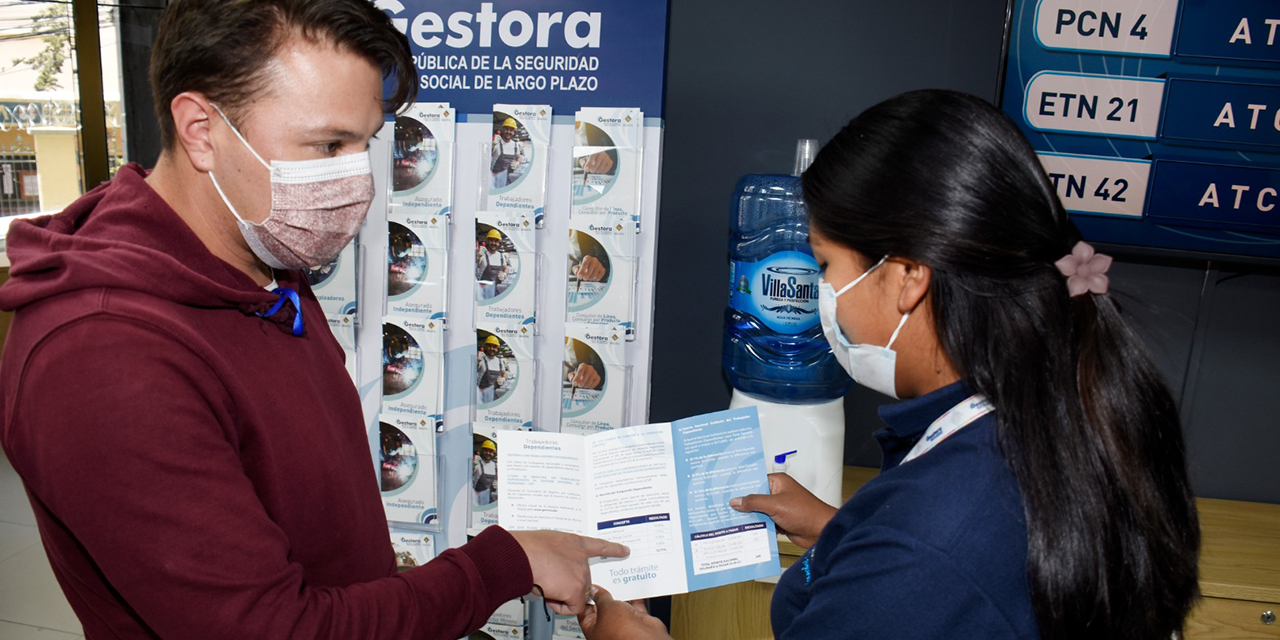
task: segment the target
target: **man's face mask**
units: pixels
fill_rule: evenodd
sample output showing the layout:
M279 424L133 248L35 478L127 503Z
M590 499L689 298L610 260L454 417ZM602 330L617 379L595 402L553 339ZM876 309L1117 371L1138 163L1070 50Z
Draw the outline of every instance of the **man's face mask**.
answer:
M354 237L364 220L374 196L370 156L369 151L306 161L264 161L217 105L212 105L240 140L259 162L270 171L271 205L267 218L260 223L246 222L227 198L211 171L210 177L221 198L236 218L238 226L248 245L258 258L274 269L294 269L321 266L331 261Z

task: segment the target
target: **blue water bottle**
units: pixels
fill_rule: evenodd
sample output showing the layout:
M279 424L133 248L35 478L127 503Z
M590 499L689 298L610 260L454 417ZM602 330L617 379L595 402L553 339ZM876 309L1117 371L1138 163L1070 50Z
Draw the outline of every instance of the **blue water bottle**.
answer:
M818 311L819 270L808 243L808 216L801 195L800 174L808 167L818 146L815 140L799 140L793 175L745 175L736 186L731 216L729 301L726 309L722 364L734 391L731 407L754 405L759 409L767 456L787 454L787 472L821 498L839 506L843 445L843 410L841 399L853 383L837 362L823 334Z
M818 267L808 243L808 216L800 192L800 173L809 165L816 142L802 139L799 144L794 175L746 175L738 182L733 203L729 244L730 278L722 358L729 381L739 391L784 403L815 403L843 397L852 382L837 363L823 335L818 312Z

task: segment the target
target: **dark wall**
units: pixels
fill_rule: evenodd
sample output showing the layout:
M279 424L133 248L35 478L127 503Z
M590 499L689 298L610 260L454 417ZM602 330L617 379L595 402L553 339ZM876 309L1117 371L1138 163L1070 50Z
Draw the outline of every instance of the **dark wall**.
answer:
M125 78L122 89L126 133L126 158L149 168L154 167L160 152L159 127L155 113L147 73L151 48L156 34L156 26L161 10L167 5L167 0L119 0L120 28L120 55Z
M728 272L727 245L730 196L737 180L745 174L790 172L796 138L827 139L860 110L903 91L925 87L957 89L995 100L1006 7L1004 0L799 1L783 4L758 0L672 0L671 10L651 406L652 420L666 420L727 407L730 389L719 368ZM1273 270L1188 260L1175 261L1122 255L1113 270L1113 289L1133 318L1179 400L1185 423L1193 480L1200 496L1280 503L1280 465L1268 464L1280 426L1280 338L1275 337L1280 308L1280 275ZM880 452L869 434L880 426L874 409L888 399L857 387L846 399L846 462L878 467Z

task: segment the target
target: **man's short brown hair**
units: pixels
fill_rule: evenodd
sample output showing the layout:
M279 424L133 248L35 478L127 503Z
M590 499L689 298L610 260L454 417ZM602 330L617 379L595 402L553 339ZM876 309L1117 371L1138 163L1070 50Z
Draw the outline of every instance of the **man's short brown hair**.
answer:
M175 139L175 125L171 111L171 101L182 92L195 91L220 104L231 116L266 87L268 63L291 36L299 35L313 42L330 42L362 57L381 70L384 78L395 78L392 90L383 107L393 113L416 96L416 74L407 38L392 25L389 17L367 0L173 0L160 18L158 33L151 55L150 80L161 133L162 149L171 149Z

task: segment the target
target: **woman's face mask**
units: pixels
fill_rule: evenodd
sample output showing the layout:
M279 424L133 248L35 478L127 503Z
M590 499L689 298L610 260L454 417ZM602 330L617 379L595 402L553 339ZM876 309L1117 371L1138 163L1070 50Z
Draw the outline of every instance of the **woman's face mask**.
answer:
M262 159L217 105L213 105L235 134L261 164L270 171L271 205L267 218L260 223L246 222L226 197L212 172L210 176L216 189L237 220L237 225L250 248L259 259L274 269L294 269L320 266L329 263L352 240L364 221L374 196L370 156L368 151L306 161L273 161L269 164Z
M830 345L837 360L854 381L861 385L897 399L895 377L896 353L890 349L910 314L905 313L885 347L863 344L851 344L843 334L837 322L837 299L886 262L887 255L861 275L837 291L822 278L819 282L819 313L824 335Z

